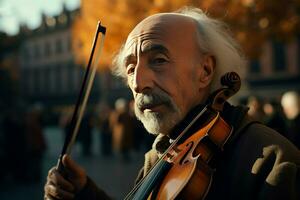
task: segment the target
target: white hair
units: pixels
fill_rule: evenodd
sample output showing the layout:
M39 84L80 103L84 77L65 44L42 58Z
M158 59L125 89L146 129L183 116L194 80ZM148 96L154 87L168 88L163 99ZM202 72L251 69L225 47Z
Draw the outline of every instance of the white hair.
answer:
M213 19L207 16L201 9L190 7L184 7L176 12L192 18L196 21L198 28L197 27L198 35L198 44L202 53L206 53L210 54L215 57L216 65L215 74L211 86L211 92L221 87L220 81L222 76L228 72L235 72L242 76L242 71L241 69L245 67L245 59L238 44L232 36L227 25L219 20Z
M241 52L240 47L237 43L233 38L226 24L218 20L209 17L200 9L192 7L184 7L177 11L173 12L181 15L193 18L197 24L198 40L198 44L200 48L201 53L205 53L210 54L215 57L216 65L215 74L212 81L211 86L211 92L221 87L220 79L225 73L233 71L237 73L242 76L242 69L245 65L245 60L243 55ZM123 66L123 60L124 46L122 46L119 52L115 57L113 61L113 66L112 70L115 75L122 77L126 79L125 69Z

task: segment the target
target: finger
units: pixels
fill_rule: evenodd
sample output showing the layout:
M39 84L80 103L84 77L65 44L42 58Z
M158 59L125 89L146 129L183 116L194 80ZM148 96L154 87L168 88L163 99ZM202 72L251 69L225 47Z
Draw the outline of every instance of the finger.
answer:
M73 192L74 190L74 186L61 175L56 168L57 167L54 167L49 170L47 178L47 184L52 183L50 184L56 185L68 191Z
M75 162L69 157L71 156L65 155L64 154L62 161L65 167L69 173L71 172L70 176L71 175L76 176L80 174L82 174L83 169Z
M63 190L58 187L55 187L55 186L51 184L47 184L45 187L45 194L47 198L58 199L70 200L74 198L74 194L71 193Z
M49 185L51 185L50 179L49 181L48 179L44 187L44 199L46 200L50 199L51 200L55 200L57 199L51 196L50 195L49 190L50 192Z
M48 178L55 170L56 172L56 167L52 167L48 172Z
M67 178L73 185L74 186L76 191L80 191L83 188L87 181L87 177L84 169L70 158L68 155L64 155L62 160L65 167L65 170L67 174Z
M54 197L46 195L44 195L44 200L58 200L54 198Z
M60 188L69 192L74 192L74 188L75 189L73 185L62 176L57 170L53 170L51 174L49 176L48 181L52 184L59 187Z

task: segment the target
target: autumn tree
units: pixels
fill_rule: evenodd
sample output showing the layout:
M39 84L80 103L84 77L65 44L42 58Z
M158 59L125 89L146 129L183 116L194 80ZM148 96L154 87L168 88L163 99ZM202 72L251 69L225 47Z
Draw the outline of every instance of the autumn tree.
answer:
M74 34L73 45L76 51L78 61L82 62L87 60L89 55L94 32L98 19L107 27L107 34L101 63L102 69L110 65L112 58L126 38L131 29L142 19L151 14L159 12L167 12L176 10L186 5L195 6L201 8L204 12L213 17L223 20L229 24L235 36L241 44L248 58L256 58L260 53L259 48L266 39L287 40L296 37L299 33L299 18L300 0L287 0L283 1L265 0L200 0L145 0L141 1L135 0L82 0L81 9L81 15L76 21L73 28Z

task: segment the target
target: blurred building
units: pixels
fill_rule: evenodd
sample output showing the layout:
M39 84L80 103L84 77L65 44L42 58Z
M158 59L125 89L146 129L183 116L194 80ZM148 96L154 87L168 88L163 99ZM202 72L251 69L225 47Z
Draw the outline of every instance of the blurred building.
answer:
M84 73L84 67L76 64L74 52L72 50L72 23L80 13L79 9L70 11L65 8L58 16L49 16L43 15L43 19L41 24L36 30L30 30L25 27L21 27L21 32L19 36L21 42L19 50L20 76L20 85L22 94L29 103L40 102L47 106L73 105L76 101ZM243 96L254 95L271 98L277 97L287 90L293 90L300 91L300 41L299 37L285 42L270 40L264 43L261 54L257 59L249 61L246 75L247 87L242 88ZM107 71L97 75L89 102L97 102L102 99L113 105L114 100L120 97L130 98L130 92L122 82Z
M262 53L259 58L255 60L251 60L249 63L247 75L248 88L250 93L259 96L269 98L275 98L281 96L285 91L291 90L300 91L300 37L291 39L287 42L271 40L264 43Z
M71 11L68 10L64 7L63 11L58 16L50 16L42 15L42 24L36 29L30 30L23 26L20 31L21 43L19 50L20 60L20 69L21 77L20 82L22 94L28 103L39 102L48 107L70 105L75 104L80 88L84 74L85 67L75 63L75 56L72 50L72 23L80 13L79 9ZM100 97L99 82L99 78L97 75L91 96L90 101L97 101Z

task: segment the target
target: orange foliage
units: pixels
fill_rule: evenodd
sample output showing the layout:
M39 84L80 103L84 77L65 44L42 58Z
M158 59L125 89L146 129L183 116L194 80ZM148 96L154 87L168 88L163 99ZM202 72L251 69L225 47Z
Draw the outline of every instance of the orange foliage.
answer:
M128 34L137 23L145 17L158 12L167 12L176 10L185 5L192 5L202 9L211 16L218 18L228 23L232 29L234 34L241 44L247 56L251 58L256 57L260 54L259 47L266 39L271 38L282 39L286 40L296 35L299 31L299 18L300 0L287 0L283 1L265 0L207 0L203 1L199 0L145 0L141 1L133 0L82 0L80 17L76 20L73 29L73 43L78 61L86 63L89 56L94 32L96 27L97 21L101 20L102 24L107 27L107 32L103 52L100 61L100 69L104 69L110 65L112 57L117 51L125 40Z

